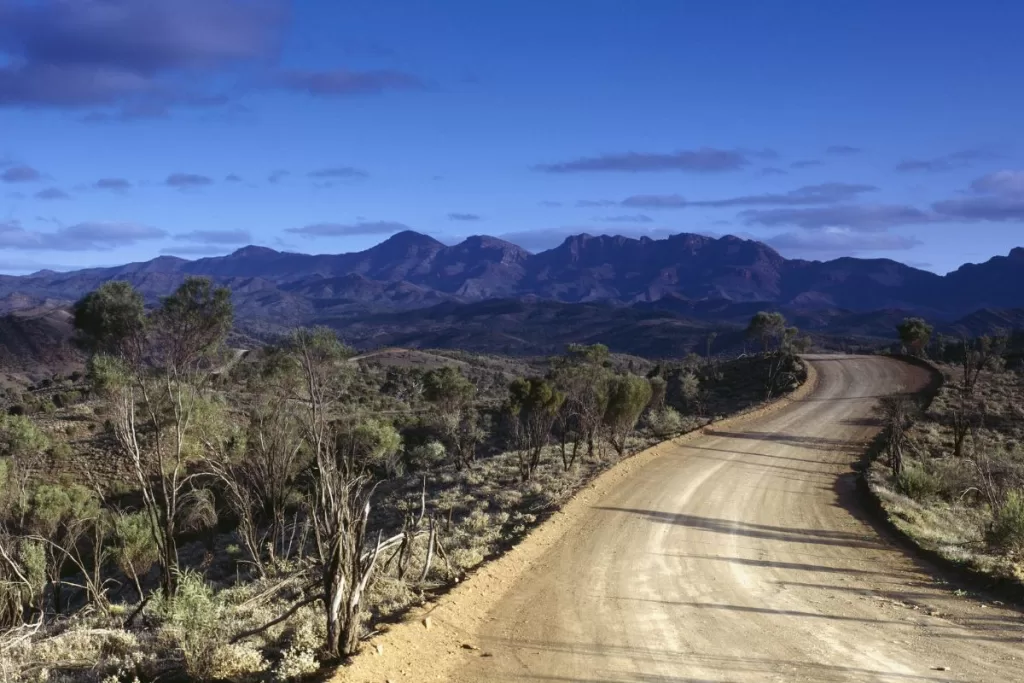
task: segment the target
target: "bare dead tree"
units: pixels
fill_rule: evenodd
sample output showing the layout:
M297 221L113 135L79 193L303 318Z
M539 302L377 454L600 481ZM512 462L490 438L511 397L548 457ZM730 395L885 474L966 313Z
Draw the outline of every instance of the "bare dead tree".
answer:
M370 582L380 553L386 545L379 537L373 546L367 546L368 523L374 487L353 445L339 447L345 440L339 431L348 421L338 421L343 382L340 370L346 352L332 331L322 328L314 330L299 330L293 335L292 346L302 383L302 392L297 398L304 407L303 427L307 446L312 453L315 470L313 488L308 505L315 541L317 565L327 626L325 652L332 658L347 656L357 652L360 633L363 598Z
M904 466L904 454L909 442L908 431L912 424L915 405L913 401L904 395L897 393L883 398L879 401L878 412L882 420L884 446L893 475L898 476L902 473Z

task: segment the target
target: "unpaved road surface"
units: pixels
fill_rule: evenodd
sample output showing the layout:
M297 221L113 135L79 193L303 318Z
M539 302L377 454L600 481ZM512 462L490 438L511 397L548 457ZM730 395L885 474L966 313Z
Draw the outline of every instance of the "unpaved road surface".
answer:
M409 667L389 678L396 681L424 678L438 657L456 659L445 680L468 682L576 682L697 683L707 681L1024 681L1024 627L1019 613L957 595L884 538L860 515L852 466L876 429L871 418L875 399L901 386L910 390L928 381L922 370L885 358L821 357L812 361L818 375L818 387L808 396L772 414L665 449L587 507L567 531L513 582L496 606L457 636L480 650L449 648L447 652L401 653Z

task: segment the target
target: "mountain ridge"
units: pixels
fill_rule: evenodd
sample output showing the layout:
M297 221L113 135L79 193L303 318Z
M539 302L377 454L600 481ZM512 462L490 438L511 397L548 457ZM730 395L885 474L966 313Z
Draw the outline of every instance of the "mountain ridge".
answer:
M620 306L682 301L731 302L800 309L860 312L897 309L949 321L981 309L1024 308L1024 247L979 264L966 264L943 277L890 259L839 258L827 261L787 259L764 243L731 235L716 237L684 232L664 238L580 234L567 236L557 247L533 253L498 237L475 235L449 246L429 236L406 229L363 251L335 254L305 254L249 244L223 256L187 260L171 256L117 266L58 273L43 271L24 276L0 276L0 298L16 295L30 300L71 302L108 280L121 279L131 282L151 301L170 292L189 275L206 275L233 291L240 319L264 319L283 326L315 322L319 318L427 308L445 302L468 304L493 299L531 297L563 303L605 303Z

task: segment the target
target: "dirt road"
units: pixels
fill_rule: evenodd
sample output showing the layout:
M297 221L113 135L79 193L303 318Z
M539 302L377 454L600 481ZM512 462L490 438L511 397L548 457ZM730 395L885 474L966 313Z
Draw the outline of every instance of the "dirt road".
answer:
M954 594L880 536L859 515L851 466L876 428L870 418L875 398L901 387L913 388L926 382L924 371L884 358L824 357L813 360L820 382L808 397L766 417L669 448L622 481L610 493L592 502L566 533L514 582L498 605L461 636L481 650L446 653L459 659L448 681L697 683L708 681L1024 681L1024 628L1020 614ZM445 653L420 652L424 664Z

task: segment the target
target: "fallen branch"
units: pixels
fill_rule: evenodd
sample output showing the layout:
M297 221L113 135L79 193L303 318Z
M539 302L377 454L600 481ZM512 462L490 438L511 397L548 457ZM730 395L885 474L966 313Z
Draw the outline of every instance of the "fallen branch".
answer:
M233 644L252 636L260 633L286 620L297 612L301 608L316 601L324 598L324 594L318 594L300 601L294 605L282 615L259 627L241 633L234 636L229 642Z

